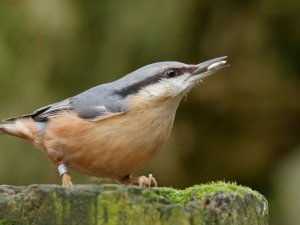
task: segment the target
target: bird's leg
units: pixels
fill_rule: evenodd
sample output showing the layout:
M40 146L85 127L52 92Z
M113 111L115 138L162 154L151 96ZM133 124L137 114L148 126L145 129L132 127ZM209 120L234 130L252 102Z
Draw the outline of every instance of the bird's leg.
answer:
M71 177L68 173L68 169L66 164L61 164L58 166L58 170L60 177L61 175L62 182L62 186L65 187L71 186L73 185L72 182Z
M123 183L128 184L137 184L141 187L147 186L150 187L152 186L157 187L157 183L155 178L154 178L152 174L149 174L148 177L144 176L134 177L132 177L132 175L125 176L122 180Z

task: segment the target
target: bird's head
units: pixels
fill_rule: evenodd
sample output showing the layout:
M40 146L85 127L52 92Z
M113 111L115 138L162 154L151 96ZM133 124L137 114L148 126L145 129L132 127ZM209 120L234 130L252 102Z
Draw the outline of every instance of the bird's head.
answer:
M121 87L115 92L124 98L134 95L139 95L143 93L151 99L152 98L157 100L168 99L176 97L179 97L179 99L202 79L221 70L227 66L225 59L228 57L224 56L203 62L195 65L191 65L178 62L161 62L148 65L141 68L129 74L118 81Z

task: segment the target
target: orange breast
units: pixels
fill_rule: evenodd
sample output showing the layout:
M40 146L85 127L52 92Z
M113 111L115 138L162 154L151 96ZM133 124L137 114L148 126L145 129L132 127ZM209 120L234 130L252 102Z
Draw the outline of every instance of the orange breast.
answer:
M89 121L78 118L75 114L66 113L51 120L43 138L43 147L52 161L56 164L61 163L66 163L69 167L78 171L84 174L101 178L108 178L119 179L131 173L148 162L156 155L168 138L172 128L176 110L178 104L161 104L165 107L135 107L133 106L134 110L107 118L96 121Z

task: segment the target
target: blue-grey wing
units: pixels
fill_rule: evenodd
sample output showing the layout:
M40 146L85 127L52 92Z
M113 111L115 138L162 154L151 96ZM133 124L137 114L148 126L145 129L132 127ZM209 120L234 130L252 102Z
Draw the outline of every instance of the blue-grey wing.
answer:
M30 117L38 122L46 122L49 118L54 117L66 111L75 112L80 118L85 119L92 120L97 118L101 118L101 116L107 116L111 114L121 113L127 111L126 103L120 98L112 92L109 88L104 85L100 85L68 99L40 108L30 114L27 114L16 117L10 118L3 121L13 121L20 118L26 118Z
M4 120L5 122L9 122L14 121L21 118L31 118L35 120L36 121L42 122L47 121L47 119L58 114L59 113L63 111L70 110L72 110L72 108L69 103L69 99L67 99L60 102L45 106L40 108L36 110L32 113L30 114L26 114L10 118Z
M115 94L112 88L110 88L109 84L104 84L106 85L101 85L88 90L74 97L70 98L70 104L72 108L78 115L80 117L84 119L94 119L101 116L106 116L110 114L121 113L127 111L127 106L126 101L119 96Z

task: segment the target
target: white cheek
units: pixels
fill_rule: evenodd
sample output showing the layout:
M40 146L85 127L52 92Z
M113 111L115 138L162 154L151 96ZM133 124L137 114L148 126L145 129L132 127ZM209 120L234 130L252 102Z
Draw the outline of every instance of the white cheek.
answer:
M189 83L190 82L187 82L189 76L188 74L184 74L179 77L164 79L152 85L150 85L144 89L145 92L153 96L168 97L174 97L180 94L182 94L188 89Z
M171 89L174 96L184 93L184 92L187 88L189 86L189 82L187 82L187 78L190 76L188 74L184 74L179 77L175 78L172 78L167 80L169 83L168 87Z
M152 85L151 85L145 88L144 91L152 96L160 96L165 95L165 85L162 83L157 83Z

